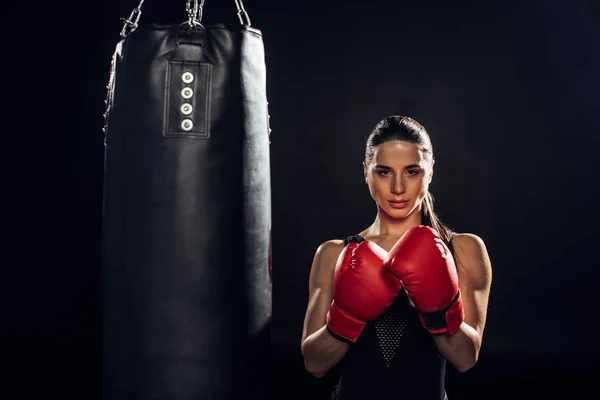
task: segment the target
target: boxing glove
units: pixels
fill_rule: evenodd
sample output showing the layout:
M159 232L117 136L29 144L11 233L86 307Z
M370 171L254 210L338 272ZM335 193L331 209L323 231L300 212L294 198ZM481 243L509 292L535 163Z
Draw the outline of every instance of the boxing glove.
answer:
M456 268L452 254L434 229L426 226L418 226L407 231L391 249L384 263L384 269L400 280L416 310L423 327L433 334L453 334L459 327L464 320L464 313Z
M372 242L365 240L360 243L352 242L345 246L338 258L334 272L333 287L333 300L327 315L327 328L331 335L340 340L355 343L367 323L375 319L383 313L392 303L402 287L402 283L383 270L383 262L387 255L386 251Z

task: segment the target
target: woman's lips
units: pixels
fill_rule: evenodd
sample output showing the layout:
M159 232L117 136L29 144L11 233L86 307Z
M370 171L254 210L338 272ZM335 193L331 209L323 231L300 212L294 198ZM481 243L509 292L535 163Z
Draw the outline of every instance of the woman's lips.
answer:
M392 208L398 209L402 209L406 207L408 203L408 200L403 200L399 201L395 200L390 200L389 202Z

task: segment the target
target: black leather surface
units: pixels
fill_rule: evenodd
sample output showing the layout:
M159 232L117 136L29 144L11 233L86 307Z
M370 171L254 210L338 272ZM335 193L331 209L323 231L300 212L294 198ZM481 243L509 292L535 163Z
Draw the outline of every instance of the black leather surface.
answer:
M269 349L271 301L269 254L271 223L268 116L264 49L260 31L246 27L207 26L191 34L185 34L178 25L140 27L117 45L114 57L107 104L103 234L102 306L103 348L103 395L106 400L137 399L208 400L240 398L256 394L269 399L269 375L260 371L270 368ZM184 119L190 119L194 126L187 131L181 127ZM192 106L192 114L184 115L181 107L186 103ZM184 87L194 91L189 99L182 97ZM193 73L193 80L187 83L182 77L185 72Z

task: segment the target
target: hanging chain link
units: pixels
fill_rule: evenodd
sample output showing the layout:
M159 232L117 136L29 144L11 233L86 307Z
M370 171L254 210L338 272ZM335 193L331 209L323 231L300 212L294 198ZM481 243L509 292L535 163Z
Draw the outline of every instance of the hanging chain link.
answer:
M203 14L204 0L200 0L200 2L197 0L186 0L186 10L188 14L189 19L188 20L189 25L191 26L195 25L199 25L202 19Z
M121 38L124 38L130 33L137 29L139 20L142 13L141 8L145 0L141 0L138 6L132 11L128 19L121 18L121 21L125 23L120 34Z
M188 22L190 26L199 25L202 19L205 0L186 0L186 10L188 14ZM121 38L125 38L129 34L137 29L139 20L142 13L141 9L145 0L140 0L139 6L133 10L128 18L122 18L120 19L124 24L120 34ZM237 10L237 15L239 20L242 25L250 26L251 22L250 18L244 7L243 0L234 0Z
M243 25L245 24L244 20L244 16L245 17L247 22L246 25L250 26L251 25L251 21L249 16L244 7L242 0L234 0L236 6L238 10L237 14L241 24Z

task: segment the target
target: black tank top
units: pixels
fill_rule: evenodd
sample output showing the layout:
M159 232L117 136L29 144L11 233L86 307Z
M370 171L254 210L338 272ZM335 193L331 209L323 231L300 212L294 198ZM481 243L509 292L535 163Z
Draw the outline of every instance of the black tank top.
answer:
M378 319L367 324L358 339L350 348L340 363L340 378L332 393L332 400L441 400L446 398L445 387L445 376L446 360L438 351L431 334L422 327L420 321L405 292L401 291L392 304ZM360 235L354 235L345 239L344 246L354 240L359 243L364 240ZM454 253L450 241L449 248Z

